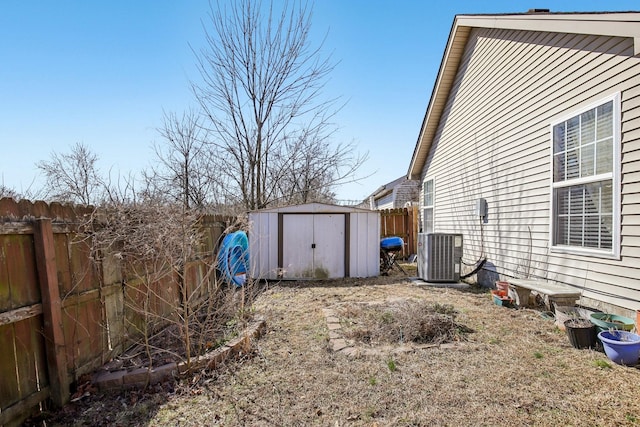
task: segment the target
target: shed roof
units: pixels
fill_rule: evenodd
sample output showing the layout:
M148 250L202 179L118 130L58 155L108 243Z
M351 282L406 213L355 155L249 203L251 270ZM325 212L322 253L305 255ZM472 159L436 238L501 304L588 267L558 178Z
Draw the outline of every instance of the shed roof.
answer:
M274 213L294 213L298 212L303 213L342 213L361 212L370 213L375 212L368 209L356 208L356 207L319 203L308 203L306 204L294 205L257 210L250 212L253 213L269 212Z
M640 55L640 12L633 12L588 12L554 13L544 12L513 14L469 15L457 15L453 23L440 67L407 174L408 179L419 179L425 163L443 111L450 93L468 38L472 28L488 28L580 34L626 37L634 38L634 55Z

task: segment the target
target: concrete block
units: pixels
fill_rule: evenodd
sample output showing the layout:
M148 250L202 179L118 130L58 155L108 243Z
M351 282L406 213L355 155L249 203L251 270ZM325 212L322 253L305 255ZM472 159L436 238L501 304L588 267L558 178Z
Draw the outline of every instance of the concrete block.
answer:
M249 330L247 333L251 338L257 338L261 337L264 333L266 329L266 321L263 319L259 319L254 322L254 323L250 325Z
M250 347L250 343L249 336L243 334L240 336L233 339L226 343L226 346L231 349L232 353L237 354L241 352L247 352Z
M139 368L126 373L123 378L123 385L133 385L138 384L142 385L146 384L150 376L150 372L148 368Z
M222 363L229 357L231 350L229 347L221 347L206 354L205 357L207 361L207 368L214 369Z
M105 390L112 389L121 388L123 384L123 378L126 373L125 369L113 372L105 372L101 374L96 378L94 382L100 390Z
M357 348L353 347L346 347L344 348L339 351L347 356L355 358L359 356L360 355L360 351Z
M174 374L177 374L177 364L174 362L152 369L150 376L150 384L154 384L160 382L173 378Z
M337 339L335 340L331 340L331 343L333 350L337 352L347 347L347 343L346 340L342 339Z

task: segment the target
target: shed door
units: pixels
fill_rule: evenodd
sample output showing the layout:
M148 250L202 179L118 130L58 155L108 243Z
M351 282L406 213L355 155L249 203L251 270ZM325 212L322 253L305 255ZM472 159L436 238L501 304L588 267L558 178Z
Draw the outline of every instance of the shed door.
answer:
M283 278L337 278L345 276L345 214L284 214L282 225L282 255Z

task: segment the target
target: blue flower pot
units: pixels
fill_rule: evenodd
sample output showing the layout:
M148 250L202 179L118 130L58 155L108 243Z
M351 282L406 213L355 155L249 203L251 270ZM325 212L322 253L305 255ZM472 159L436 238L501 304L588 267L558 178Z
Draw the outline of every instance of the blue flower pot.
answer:
M599 333L598 336L603 345L605 352L609 359L618 364L632 366L637 364L640 358L640 335L626 331L614 330L607 330Z

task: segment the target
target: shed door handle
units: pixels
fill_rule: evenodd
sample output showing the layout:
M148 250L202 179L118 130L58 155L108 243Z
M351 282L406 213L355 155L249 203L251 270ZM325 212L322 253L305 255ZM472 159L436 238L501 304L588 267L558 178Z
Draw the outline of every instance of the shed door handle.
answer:
M311 248L314 249L316 248L316 244L314 243L312 243Z

